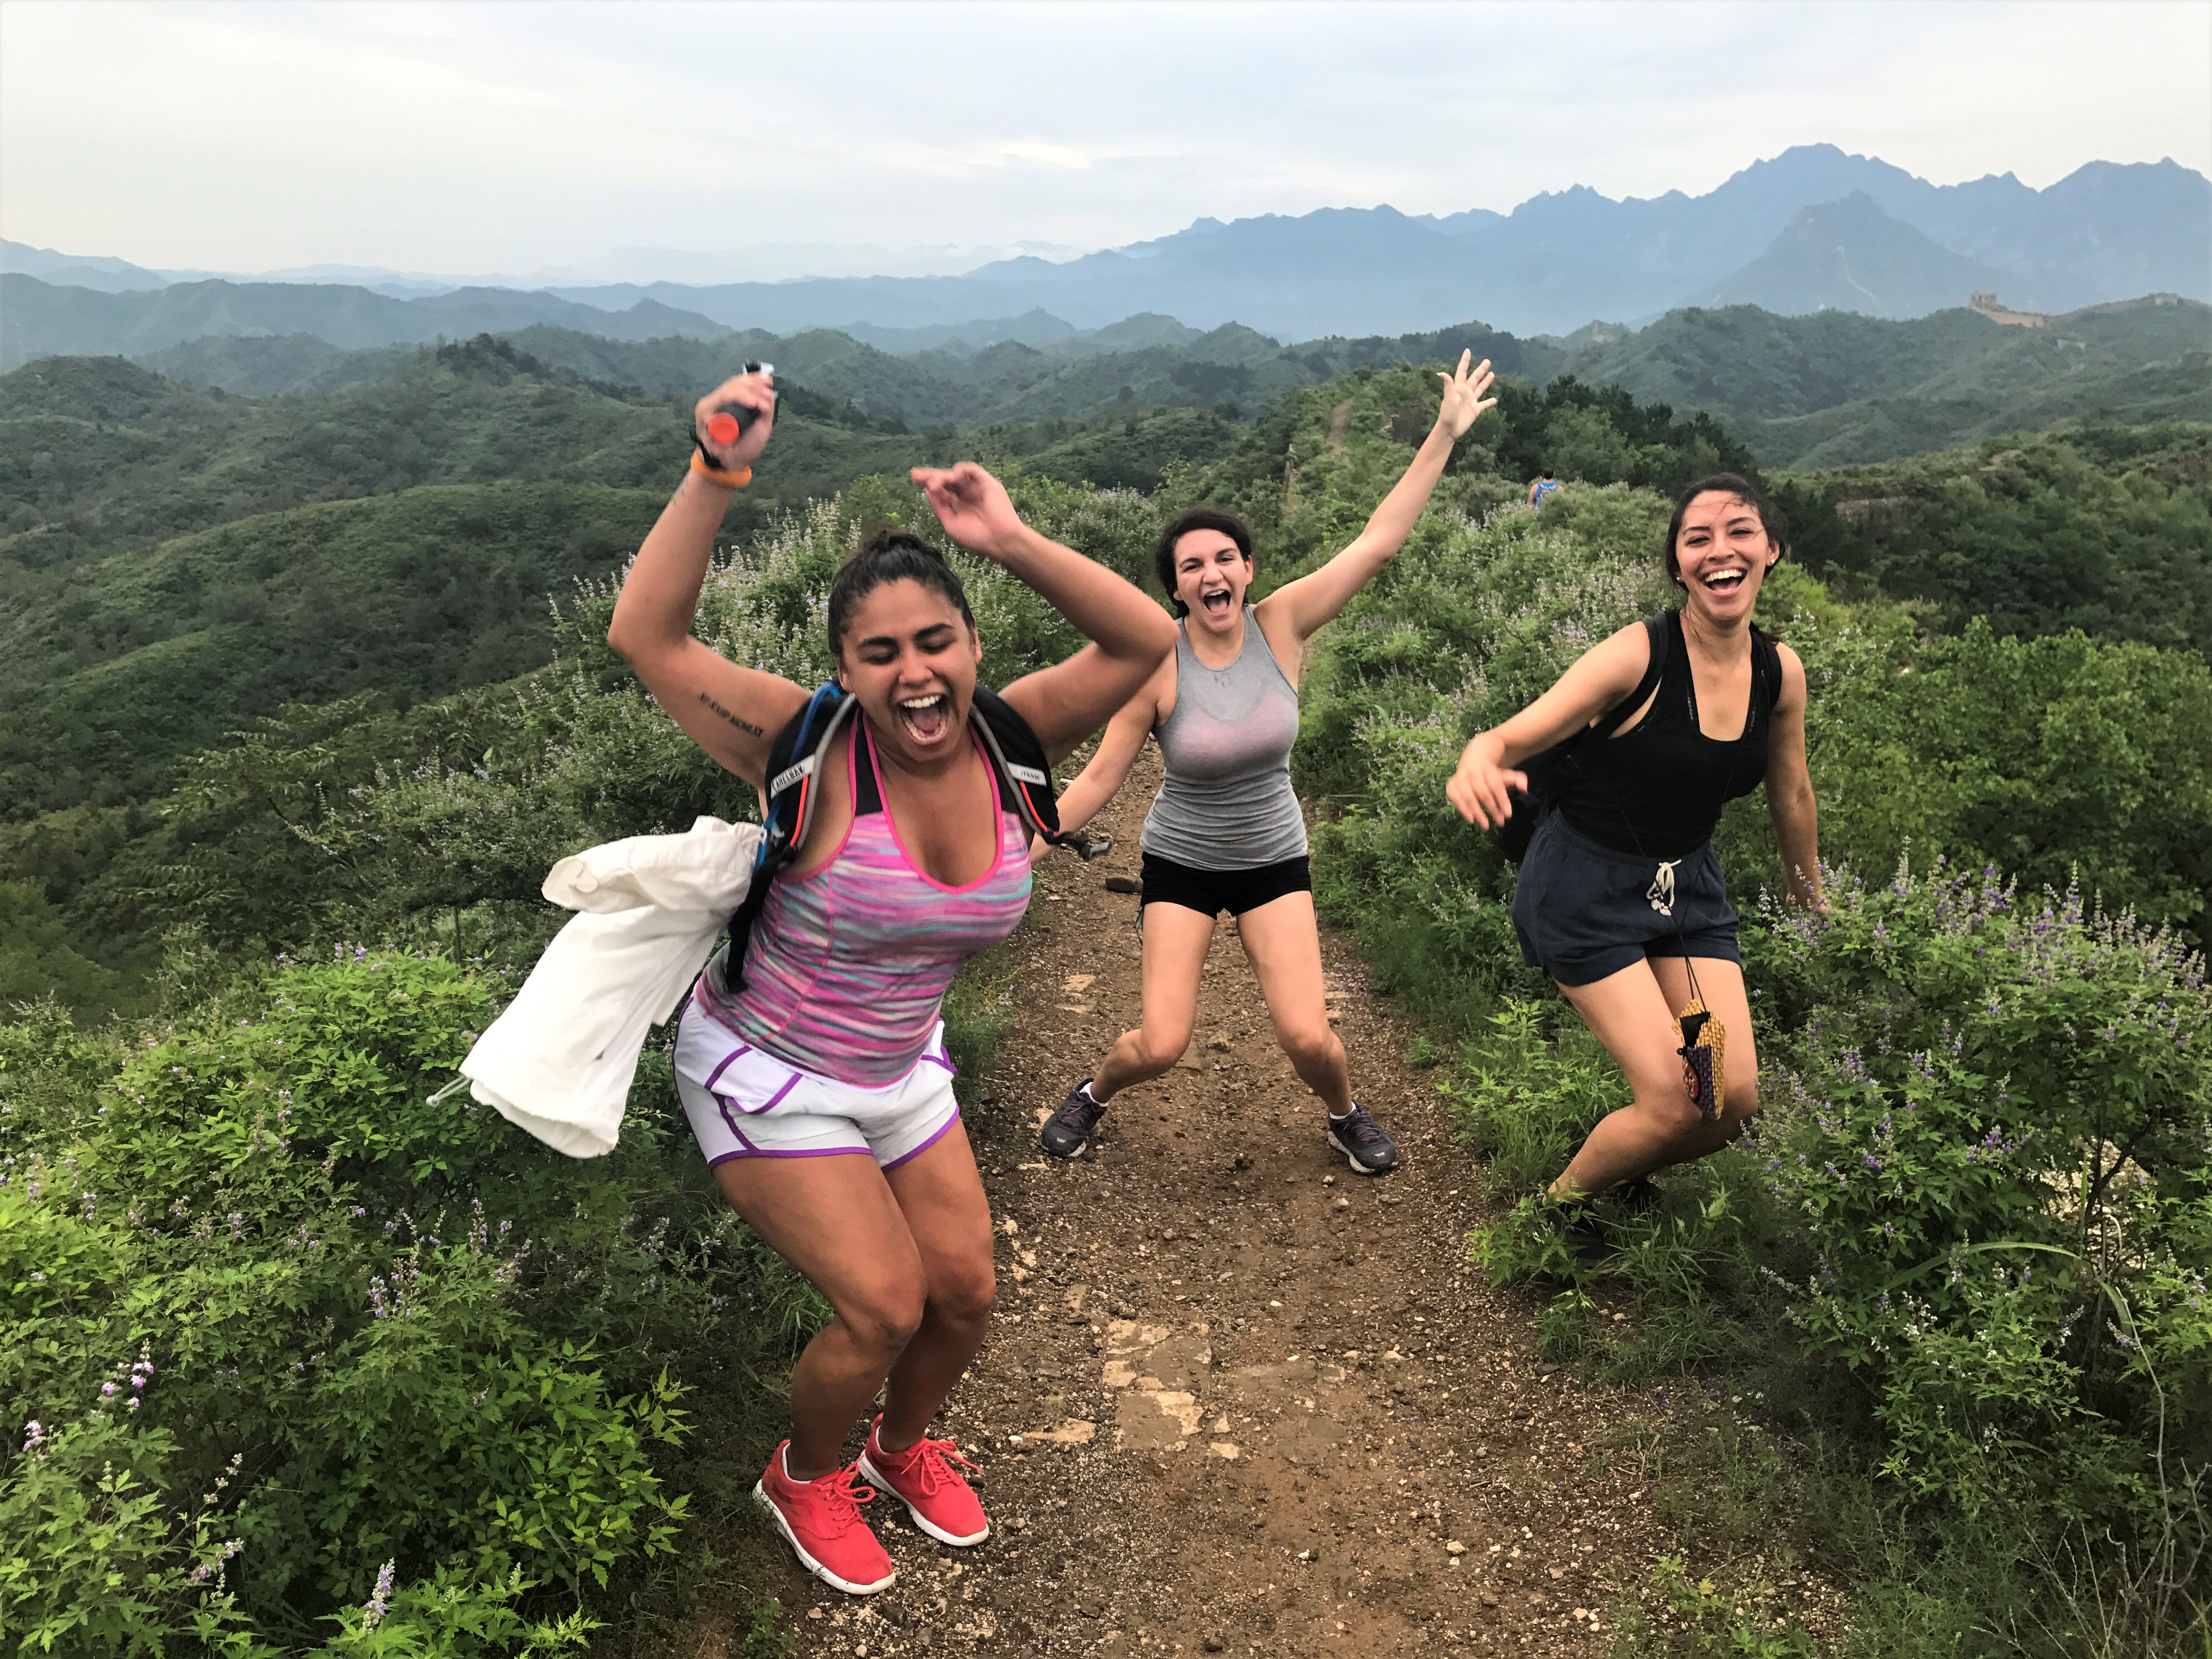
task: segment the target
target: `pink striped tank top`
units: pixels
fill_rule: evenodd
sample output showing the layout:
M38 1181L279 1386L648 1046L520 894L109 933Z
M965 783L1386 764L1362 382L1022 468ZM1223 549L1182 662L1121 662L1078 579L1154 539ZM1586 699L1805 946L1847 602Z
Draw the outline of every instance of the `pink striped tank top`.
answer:
M898 1082L920 1061L938 1021L942 998L962 963L1004 940L1019 923L1032 890L1026 833L1018 815L1000 800L997 856L983 877L962 887L947 886L928 877L908 855L877 784L880 772L874 738L863 715L848 746L848 783L854 813L845 839L828 864L811 874L775 879L753 928L744 966L744 990L732 996L716 988L712 972L702 975L693 994L702 1010L745 1042L801 1071L860 1087L878 1088Z

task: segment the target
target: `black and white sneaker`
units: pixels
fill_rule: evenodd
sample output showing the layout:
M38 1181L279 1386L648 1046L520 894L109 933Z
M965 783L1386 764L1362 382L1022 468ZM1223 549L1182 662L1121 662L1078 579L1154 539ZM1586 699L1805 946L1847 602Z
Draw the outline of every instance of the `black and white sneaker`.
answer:
M1364 1176L1381 1176L1397 1167L1400 1158L1397 1146L1364 1108L1354 1102L1351 1112L1340 1117L1332 1114L1328 1116L1328 1138L1331 1146L1346 1156L1352 1170Z
M1089 1086L1092 1079L1086 1077L1071 1090L1060 1106L1041 1128L1040 1141L1042 1150L1049 1155L1066 1160L1080 1156L1107 1105L1091 1097Z
M1587 1201L1562 1202L1544 1193L1537 1197L1538 1212L1577 1264L1588 1269L1602 1266L1619 1254L1619 1249Z
M1642 1214L1657 1207L1663 1199L1661 1191L1648 1176L1616 1187L1608 1196L1620 1208L1632 1214Z

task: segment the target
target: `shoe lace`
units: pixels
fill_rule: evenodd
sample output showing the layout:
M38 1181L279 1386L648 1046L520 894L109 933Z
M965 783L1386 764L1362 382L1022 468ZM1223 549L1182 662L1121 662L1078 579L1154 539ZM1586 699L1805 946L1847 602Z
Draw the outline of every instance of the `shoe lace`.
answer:
M1350 1115L1334 1126L1362 1145L1372 1144L1386 1139L1379 1125L1364 1108L1355 1104Z
M915 1473L921 1496L933 1495L943 1485L961 1480L948 1466L954 1462L979 1473L979 1467L958 1453L957 1443L950 1440L936 1440L924 1437L896 1456L899 1462Z
M1096 1123L1106 1109L1106 1105L1078 1091L1065 1103L1056 1115L1060 1121L1075 1122L1086 1130Z
M860 1486L857 1480L857 1467L849 1465L808 1483L819 1502L819 1516L827 1528L841 1534L862 1524L859 1504L874 1500L874 1490Z

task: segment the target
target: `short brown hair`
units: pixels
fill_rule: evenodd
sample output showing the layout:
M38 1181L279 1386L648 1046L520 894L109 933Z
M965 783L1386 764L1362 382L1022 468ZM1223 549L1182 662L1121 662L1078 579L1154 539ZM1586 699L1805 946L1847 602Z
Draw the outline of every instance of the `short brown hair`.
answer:
M1201 506L1185 510L1162 529L1155 547L1155 567L1159 583L1178 617L1187 616L1188 608L1176 597L1175 550L1182 537L1198 530L1212 530L1228 536L1237 546L1249 566L1254 560L1253 535L1248 525L1237 514L1212 507Z

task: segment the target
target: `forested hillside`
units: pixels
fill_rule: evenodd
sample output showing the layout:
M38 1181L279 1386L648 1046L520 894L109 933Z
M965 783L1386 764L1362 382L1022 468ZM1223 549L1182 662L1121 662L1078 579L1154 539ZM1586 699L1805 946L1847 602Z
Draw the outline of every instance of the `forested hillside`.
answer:
M2038 434L2014 434L1892 462L1788 475L1781 486L1802 523L1800 553L1823 574L1848 584L1855 577L1892 596L1929 601L1928 617L1954 631L1978 616L2000 634L2049 635L2075 628L2100 638L2188 647L2212 655L2212 424L2162 420L2138 426L2100 422Z
M1885 321L1840 310L1784 319L1750 306L1675 312L1638 332L1576 352L1564 367L1586 381L1620 385L1638 398L1709 410L1729 425L1767 466L1813 466L1881 460L2001 432L2044 428L2065 418L2212 420L2212 306L2162 296L2058 318L2050 328L2003 327L1970 310L1947 310L1910 321Z
M963 329L819 331L783 337L757 331L623 339L549 324L531 325L507 337L524 353L596 383L677 399L757 358L774 362L795 382L879 419L918 430L1044 419L1090 419L1158 406L1215 408L1249 420L1283 394L1356 369L1474 351L1507 374L1544 384L1561 375L1720 418L1768 466L1833 465L1881 460L2007 431L2044 428L2067 420L2212 420L2212 307L2158 295L2057 319L2049 329L2010 328L1961 308L1900 323L1836 311L1787 318L1747 306L1676 311L1636 331L1597 324L1564 338L1517 338L1476 322L1425 334L1313 340L1285 345L1235 324L1201 335L1164 318L1139 318L1085 333L1040 315ZM202 337L139 358L141 364L185 383L258 398L291 391L328 392L386 376L412 357L404 347L345 353L309 335Z

